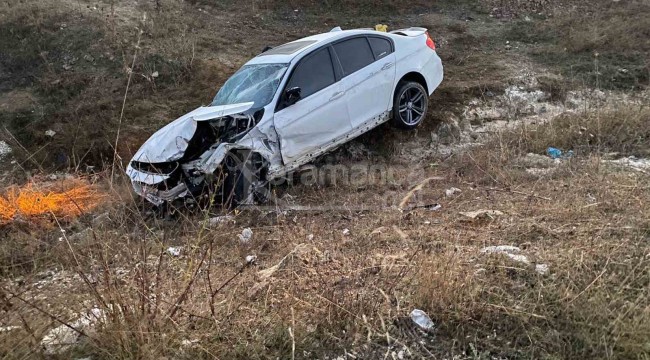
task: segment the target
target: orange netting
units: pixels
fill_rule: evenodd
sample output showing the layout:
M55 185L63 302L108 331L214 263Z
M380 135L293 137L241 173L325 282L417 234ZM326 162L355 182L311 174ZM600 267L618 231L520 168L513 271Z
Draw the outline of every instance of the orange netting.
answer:
M39 186L33 183L29 183L22 187L15 187L9 188L5 195L0 197L0 224L4 224L10 222L18 217L29 217L52 214L58 217L74 217L92 209L101 203L104 196L98 193L95 188L78 180L73 180L63 184L58 184L59 191L52 190L52 186L43 185Z

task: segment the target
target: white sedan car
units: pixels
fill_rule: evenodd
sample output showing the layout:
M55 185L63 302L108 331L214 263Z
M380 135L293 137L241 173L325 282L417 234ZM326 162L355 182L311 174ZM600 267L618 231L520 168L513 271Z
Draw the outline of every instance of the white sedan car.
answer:
M157 206L177 200L194 201L208 193L218 201L229 206L262 202L267 199L270 181L284 176L315 158L388 121L400 128L413 129L424 120L427 110L429 97L443 80L443 69L440 58L436 54L434 42L424 28L401 29L389 33L366 29L344 31L337 27L329 32L308 37L269 49L249 61L225 83L209 106L200 107L168 124L149 138L135 154L126 171L136 192Z

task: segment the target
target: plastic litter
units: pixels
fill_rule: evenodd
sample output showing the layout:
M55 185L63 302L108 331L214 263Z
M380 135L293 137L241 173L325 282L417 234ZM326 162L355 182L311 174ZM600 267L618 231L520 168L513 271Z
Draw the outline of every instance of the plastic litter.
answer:
M247 255L245 259L247 264L252 264L256 261L257 257L258 256L252 255Z
M426 331L429 331L433 329L435 325L428 315L423 311L419 309L415 309L410 313L410 317L415 324L422 329Z
M350 230L346 228L346 229L343 230L342 233L345 237L346 236L350 234Z
M555 159L559 159L572 157L574 154L572 150L569 150L569 151L565 153L561 150L553 147L548 147L546 151L547 155L552 158Z

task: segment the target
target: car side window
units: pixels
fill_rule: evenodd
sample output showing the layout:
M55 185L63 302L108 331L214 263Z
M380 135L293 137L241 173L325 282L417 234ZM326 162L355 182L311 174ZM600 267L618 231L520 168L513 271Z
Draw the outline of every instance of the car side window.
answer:
M317 51L300 62L296 67L286 87L287 90L298 86L301 90L301 98L305 98L335 83L336 79L330 53L327 47Z
M368 65L374 61L374 57L368 41L365 37L357 37L337 43L333 45L335 51L340 61L345 76L351 74Z
M370 43L372 50L376 60L378 60L384 57L393 52L391 43L389 40L377 37L369 37L368 39Z

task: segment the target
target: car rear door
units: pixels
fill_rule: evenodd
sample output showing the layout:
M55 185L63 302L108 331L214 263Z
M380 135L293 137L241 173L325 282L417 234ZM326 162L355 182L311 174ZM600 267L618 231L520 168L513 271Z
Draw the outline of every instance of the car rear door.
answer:
M351 131L352 127L350 122L343 90L341 86L339 69L335 68L332 59L331 48L328 46L317 50L301 59L293 69L281 95L274 118L275 127L280 139L280 146L283 160L286 166L304 156L316 155L324 149L332 146L335 139L344 136ZM301 99L293 105L283 106L283 98L286 90L299 87L301 91Z
M395 75L395 57L393 43L387 37L371 35L373 36L356 36L333 44L333 49L342 69L342 78L341 82L344 88L348 111L352 127L356 128L375 117L387 111L391 107L393 87Z

